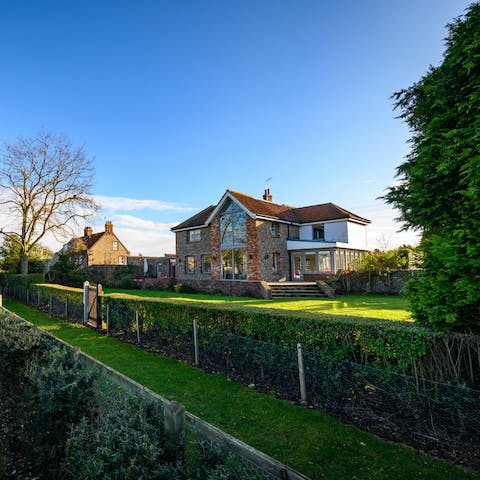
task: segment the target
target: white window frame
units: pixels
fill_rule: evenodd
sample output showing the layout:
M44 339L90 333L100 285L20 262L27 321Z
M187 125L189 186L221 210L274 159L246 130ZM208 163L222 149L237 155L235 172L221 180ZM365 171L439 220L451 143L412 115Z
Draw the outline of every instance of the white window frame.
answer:
M272 255L272 272L275 273L279 273L280 271L280 253L278 252L273 252Z
M188 240L190 243L199 242L201 241L201 229L196 229L192 230L189 230L188 233Z
M185 273L188 274L195 274L196 270L196 259L194 255L187 255L185 258ZM193 260L193 268L191 271L189 268L189 258L192 258Z

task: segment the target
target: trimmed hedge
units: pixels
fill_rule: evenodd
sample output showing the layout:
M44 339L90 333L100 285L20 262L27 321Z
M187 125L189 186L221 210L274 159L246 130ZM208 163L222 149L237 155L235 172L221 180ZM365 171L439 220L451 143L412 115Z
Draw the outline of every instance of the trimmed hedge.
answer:
M0 285L7 287L27 287L31 285L45 282L45 278L43 274L36 273L32 274L16 274L0 273Z
M426 356L434 341L443 335L424 328L395 322L376 321L353 318L344 318L340 320L306 318L292 315L281 315L259 312L219 309L209 306L187 305L147 300L135 300L104 297L103 302L110 307L110 324L112 329L122 330L129 329L128 323L135 318L135 311L138 311L143 323L143 332L153 328L164 335L173 329L185 332L189 331L195 317L201 329L227 332L271 343L288 346L295 346L299 342L308 350L315 350L337 359L401 370L408 370L414 360Z
M103 309L102 315L105 322L107 304L110 311L110 330L124 336L126 340L136 341L135 311L138 311L143 335L147 335L152 341L155 337L166 344L176 346L191 338L192 322L196 317L200 331L207 336L217 333L229 333L269 343L291 347L300 342L306 350L315 351L336 361L342 360L408 374L420 378L471 386L475 388L480 385L480 336L472 333L451 333L431 329L427 326L402 322L393 322L342 316L327 316L307 317L290 313L271 313L262 311L231 309L209 305L176 302L154 299L127 299L105 296L102 301ZM82 301L82 291L57 286L35 285L30 288L39 290L42 296L65 300L66 296L80 308Z

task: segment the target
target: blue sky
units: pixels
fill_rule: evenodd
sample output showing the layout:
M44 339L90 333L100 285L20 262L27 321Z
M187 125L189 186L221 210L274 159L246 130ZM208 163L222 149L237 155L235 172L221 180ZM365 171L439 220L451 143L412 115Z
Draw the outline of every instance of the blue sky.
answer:
M261 198L267 180L275 202L299 206L333 202L373 221L368 235L372 247L415 242L415 235L395 232L401 227L392 220L397 214L377 199L394 180L395 171L408 151L408 130L394 112L391 94L418 81L430 66L441 63L447 23L464 12L470 1L446 0L285 1L281 0L129 1L5 1L0 1L0 144L14 142L18 135L32 136L41 129L66 135L95 159L96 171L94 193L105 208L92 223L95 230L102 230L105 218L113 221L115 230L133 254L158 255L174 251L174 240L168 228L208 205L216 203L228 187Z

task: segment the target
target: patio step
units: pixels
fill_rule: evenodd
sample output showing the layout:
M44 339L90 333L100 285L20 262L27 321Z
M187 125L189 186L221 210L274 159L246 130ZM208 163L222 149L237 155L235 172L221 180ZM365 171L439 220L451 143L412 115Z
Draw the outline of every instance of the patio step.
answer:
M324 292L319 289L316 283L312 282L288 282L282 282L280 283L269 283L272 298L291 298L314 297L325 297Z

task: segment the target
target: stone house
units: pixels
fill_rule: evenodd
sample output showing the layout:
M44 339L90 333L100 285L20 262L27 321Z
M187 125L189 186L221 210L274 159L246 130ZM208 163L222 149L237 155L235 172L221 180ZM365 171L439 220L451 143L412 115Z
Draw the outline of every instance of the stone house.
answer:
M130 253L113 231L113 223L108 220L105 224L105 232L93 233L92 227L87 226L84 230L84 235L81 237L75 237L62 247L61 253L66 253L71 256L80 267L86 267L96 265L127 265L127 258Z
M367 251L367 235L366 228L370 221L331 203L302 207L298 208L272 202L272 197L268 188L261 200L232 190L227 190L218 203L210 206L171 229L176 235L177 268L176 272L178 281L203 289L217 289L223 291L235 290L239 293L250 293L244 282L262 282L315 281L335 272L351 268L357 259Z

